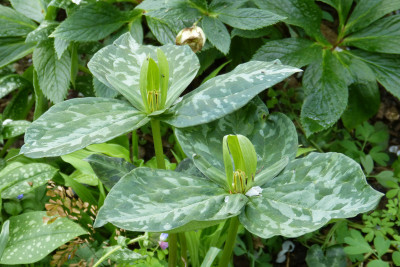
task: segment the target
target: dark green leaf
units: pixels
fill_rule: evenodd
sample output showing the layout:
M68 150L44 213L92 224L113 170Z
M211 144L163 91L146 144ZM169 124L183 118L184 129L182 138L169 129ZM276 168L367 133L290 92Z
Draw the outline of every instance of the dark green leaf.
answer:
M223 10L218 14L218 19L227 24L235 28L246 30L253 30L262 28L276 23L281 20L285 19L285 17L280 16L268 11L254 8L243 8L235 9L231 8L227 8Z
M58 59L62 59L61 58L63 54L67 49L70 43L70 41L65 40L61 38L54 38L54 48L57 54L58 58Z
M102 183L107 187L111 188L125 175L135 168L134 165L126 161L121 158L108 157L103 155L93 154L88 157L85 160L89 162L92 168Z
M0 5L0 37L26 36L26 35L37 27L36 23L35 23L20 13L17 12L13 9L9 7L3 6L5 5Z
M90 144L97 143L102 143L122 134L133 130L146 124L149 120L143 113L138 111L127 103L119 100L104 98L76 98L58 104L52 107L29 127L25 135L25 143L20 153L34 158L41 157L49 157L67 154L85 147Z
M0 98L4 97L5 96L11 92L19 88L22 88L30 85L29 81L25 79L20 75L14 74L9 74L11 75L4 76L0 78Z
M307 252L306 262L308 266L329 267L347 267L346 257L347 258L342 247L340 246L335 246L329 247L326 251L326 256L318 244L314 244Z
M269 41L259 49L253 57L252 60L272 61L272 60L279 59L284 64L300 68L318 60L322 55L322 47L315 43L306 39L298 38L288 38L286 39Z
M33 51L36 44L32 43L25 43L25 40L22 38L0 38L0 68L1 68L19 59L24 57L29 54ZM0 8L1 10L1 5Z
M153 34L160 43L165 45L166 44L174 44L175 42L176 33L172 30L168 24L156 18L151 18L153 17L146 16L146 19L148 26Z
M44 41L48 39L48 37L60 23L54 21L50 21L44 20L39 26L39 27L29 33L26 38L25 43L34 42Z
M118 95L118 91L116 91L113 89L107 86L101 82L95 77L93 79L93 86L95 91L95 95L98 97L114 98Z
M303 104L301 112L301 121L308 137L313 133L329 128L339 119L346 108L348 99L348 92L347 83L345 78L347 74L346 71L334 55L328 50L324 50L323 56L322 60L312 63L307 69L304 75L303 82L304 90L306 97Z
M69 87L70 81L71 59L69 51L65 51L60 59L58 59L56 52L53 47L53 41L47 41L45 42L41 42L34 51L33 56L33 64L37 73L40 88L45 96L50 100L55 103L63 101L67 94Z
M130 19L127 13L123 13L111 4L103 2L98 2L96 3L84 6L76 11L69 17L61 23L59 27L53 32L52 37L61 38L65 40L82 42L95 41L102 39L114 32Z
M45 1L41 0L28 0L30 1L22 0L10 0L11 4L15 10L29 18L34 20L40 23L41 22L43 21L47 11L47 9Z
M231 41L229 32L228 31L223 23L219 20L211 17L205 16L203 18L201 22L202 26L201 26L205 34L208 41L213 45L220 51L226 55L229 51Z

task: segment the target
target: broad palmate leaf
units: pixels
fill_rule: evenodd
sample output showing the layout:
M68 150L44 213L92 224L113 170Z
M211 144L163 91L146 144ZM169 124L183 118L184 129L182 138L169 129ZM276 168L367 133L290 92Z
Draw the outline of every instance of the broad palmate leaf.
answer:
M196 177L183 173L145 168L137 168L123 177L112 189L108 195L96 219L95 227L99 227L109 222L121 228L133 231L165 232L178 228L189 230L199 229L216 223L224 219L238 215L248 199L242 194L230 194L206 178Z
M70 153L94 143L101 143L140 127L150 121L143 113L137 110L127 103L123 101L106 98L76 98L58 104L50 108L48 112L32 123L25 135L25 143L20 152L27 156L35 158L57 156Z
M251 232L263 238L267 238L277 235L282 235L288 237L296 237L315 230L321 227L331 219L353 217L359 213L368 211L376 206L383 194L376 191L369 186L359 165L351 159L341 154L335 153L312 153L306 157L295 160L288 164L282 173L262 186L263 190L260 197L252 197L239 217L241 223Z
M75 237L86 234L86 231L82 229L82 227L66 218L57 218L56 221L50 224L43 223L43 217L46 217L46 211L37 211L35 212L29 212L16 216L10 217L9 234L9 240L0 261L1 264L28 264L36 262L42 259L57 248Z

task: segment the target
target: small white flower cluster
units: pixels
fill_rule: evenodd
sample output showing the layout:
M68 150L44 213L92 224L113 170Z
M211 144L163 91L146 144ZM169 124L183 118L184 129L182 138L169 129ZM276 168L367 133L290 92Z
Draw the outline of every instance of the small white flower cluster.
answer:
M78 5L80 4L82 0L71 0L72 2Z

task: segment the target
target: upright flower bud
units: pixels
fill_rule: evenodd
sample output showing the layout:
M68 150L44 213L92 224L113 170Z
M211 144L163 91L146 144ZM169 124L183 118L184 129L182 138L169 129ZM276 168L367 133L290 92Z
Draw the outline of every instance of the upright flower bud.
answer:
M194 25L194 26L187 28L182 29L178 34L176 38L176 44L179 45L183 45L187 44L191 47L192 51L196 53L202 49L206 41L206 37L203 31L200 27Z
M240 135L226 135L223 140L223 157L228 186L230 189L231 193L241 193L245 194L252 186L254 182L254 177L256 172L257 162L257 155L253 146L249 139L244 136Z

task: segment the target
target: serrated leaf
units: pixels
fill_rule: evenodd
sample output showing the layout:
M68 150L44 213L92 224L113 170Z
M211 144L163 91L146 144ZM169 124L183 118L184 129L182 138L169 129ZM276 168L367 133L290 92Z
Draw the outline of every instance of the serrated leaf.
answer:
M65 40L81 42L96 41L104 38L121 27L125 23L130 19L127 15L119 10L111 4L103 2L97 2L97 3L86 5L79 9L61 23L59 27L52 33L52 37L60 38Z
M47 164L39 163L32 163L28 164L8 170L3 169L0 173L0 182L1 198L5 199L9 199L16 198L18 195L27 193L40 186L44 184L49 180L56 174L57 170L51 166Z
M353 0L318 0L320 1L330 5L336 9L338 13L339 17L340 24L343 25L345 22L348 16L348 14L352 6L353 2Z
M164 45L169 44L174 44L176 35L168 24L155 18L150 17L146 16L146 18L147 24L153 34L160 43Z
M364 51L359 50L355 50L348 54L359 59L365 62L372 70L375 75L378 82L382 84L389 92L398 98L400 98L400 55L389 55L385 54L371 53Z
M347 82L345 78L347 73L341 64L330 51L324 50L323 57L322 59L309 65L304 75L303 80L304 92L306 97L303 104L301 112L301 121L308 137L313 133L329 128L339 119L346 108L348 99L348 91Z
M230 35L224 24L219 20L215 18L204 16L201 22L201 27L203 30L205 34L208 41L224 54L228 54L231 42Z
M344 33L347 34L360 30L366 27L375 21L387 14L393 11L400 9L400 0L360 0L357 4L350 16L345 26Z
M20 13L17 12L13 9L9 7L3 6L5 5L0 5L0 37L5 37L26 36L30 32L35 29L36 29L37 25L31 20Z
M46 3L42 0L31 0L27 1L25 0L10 0L12 6L15 10L29 18L34 20L40 23L41 22L43 21L47 11Z
M265 27L276 23L281 20L286 18L268 11L254 8L241 8L237 9L227 8L223 10L218 14L218 19L227 24L235 28L246 30L253 30Z
M129 27L130 27L129 31L134 39L140 44L143 44L144 33L143 31L142 20L142 16L138 16L138 18L137 18L131 22L130 21Z
M163 120L178 128L192 126L206 123L222 117L242 107L263 90L276 84L300 70L295 68L280 64L278 61L271 62L251 61L238 66L232 71L226 74L220 75L209 80L193 91L183 97L181 101L172 107L168 112L171 116Z
M370 118L378 112L380 104L380 95L378 86L376 82L356 83L349 86L349 98L348 105L341 117L344 125L348 129L352 129Z
M58 22L45 20L39 26L39 27L34 30L27 35L25 42L27 43L32 42L36 42L43 41L47 40L49 36L59 24Z
M322 47L313 42L306 39L298 38L285 38L287 39L269 41L257 50L252 59L253 60L270 61L278 59L284 64L300 68L318 60L322 54Z
M175 129L175 134L183 150L188 157L192 157L195 164L199 167L197 156L201 156L205 161L225 174L222 145L223 137L228 134L240 134L245 136L251 141L255 148L257 156L257 173L267 170L272 166L283 158L287 157L291 159L295 158L298 143L296 130L293 124L288 117L279 113L268 115L268 110L261 100L257 98L244 107L213 122L189 128Z
M22 38L0 38L0 68L1 68L19 59L24 57L29 54L33 51L36 44L32 43L25 43L25 40Z
M1 264L28 264L36 262L42 259L58 247L70 240L78 236L86 234L86 231L82 229L79 225L65 218L59 218L54 222L50 224L43 223L43 217L46 217L46 211L37 211L35 212L29 212L16 216L10 217L10 238L7 246L0 261Z
M57 55L60 60L64 53L67 49L70 43L70 41L65 40L61 38L54 38L54 48L57 54Z
M388 252L389 248L390 248L391 242L390 240L385 240L385 238L379 235L377 235L374 240L374 246L377 252L379 257L381 257Z
M252 198L246 206L244 211L239 216L240 222L251 232L263 238L267 238L277 235L288 237L296 237L315 230L321 227L332 219L353 217L357 214L368 211L376 206L383 194L376 191L369 186L359 165L351 159L341 154L333 153L312 153L305 157L290 162L282 173L262 186L263 190L261 196Z
M344 40L343 45L349 46L353 46L372 52L400 54L400 47L396 44L400 42L400 15L393 15L381 19L370 25L366 28L351 35Z
M368 263L368 267L388 267L390 266L389 263L381 260L375 259L377 260L373 260Z
M50 100L55 103L63 101L67 94L69 87L70 81L71 59L69 51L65 51L59 60L53 46L53 41L46 41L39 44L34 51L33 56L33 64L37 73L39 85L44 95Z
M244 30L238 29L236 28L231 31L231 38L238 36L245 38L259 38L265 36L267 36L274 32L274 29L271 27L264 27L266 28L262 28L255 30Z
M4 121L3 123L3 127L2 134L4 139L7 139L18 136L24 133L31 123L28 121L22 120L19 120L15 121Z
M25 144L21 149L20 153L33 158L57 156L67 154L85 147L90 144L97 143L102 143L120 135L138 128L146 124L149 120L146 116L125 102L118 100L103 98L76 98L57 104L52 107L38 119L31 124L25 135Z
M96 53L88 64L89 68L95 76L99 80L106 85L118 91L124 96L138 109L143 111L145 110L140 92L139 84L140 78L140 70L146 56L150 56L153 60L157 61L157 51L158 47L139 45L128 32L116 40L113 45L108 46ZM174 102L193 79L195 76L200 66L197 57L188 46L165 45L159 48L163 51L168 61L169 69L169 83L166 103L165 107L169 107Z
M104 185L111 188L125 175L136 167L134 165L126 161L121 158L117 158L105 156L103 155L93 154L85 159L91 166L97 176Z
M313 244L307 252L306 261L308 266L331 267L347 267L346 257L347 258L342 247L340 246L335 246L329 247L326 251L326 256L318 244Z
M195 230L214 224L219 221L235 216L240 213L241 209L247 202L247 197L241 194L235 194L231 195L206 178L196 177L182 173L144 168L137 168L123 177L112 189L106 199L96 218L95 227L99 227L109 222L121 228L133 231L163 232L190 225L186 230Z
M0 78L0 98L4 97L5 96L11 92L19 88L22 88L30 85L29 81L24 78L20 75L14 74L9 74L11 75L4 76Z
M284 21L290 24L298 26L304 28L307 33L312 36L316 36L320 31L320 26L322 15L321 9L317 6L313 0L284 0L280 1L272 0L256 0L254 1L259 8L264 9L277 14L286 18Z

